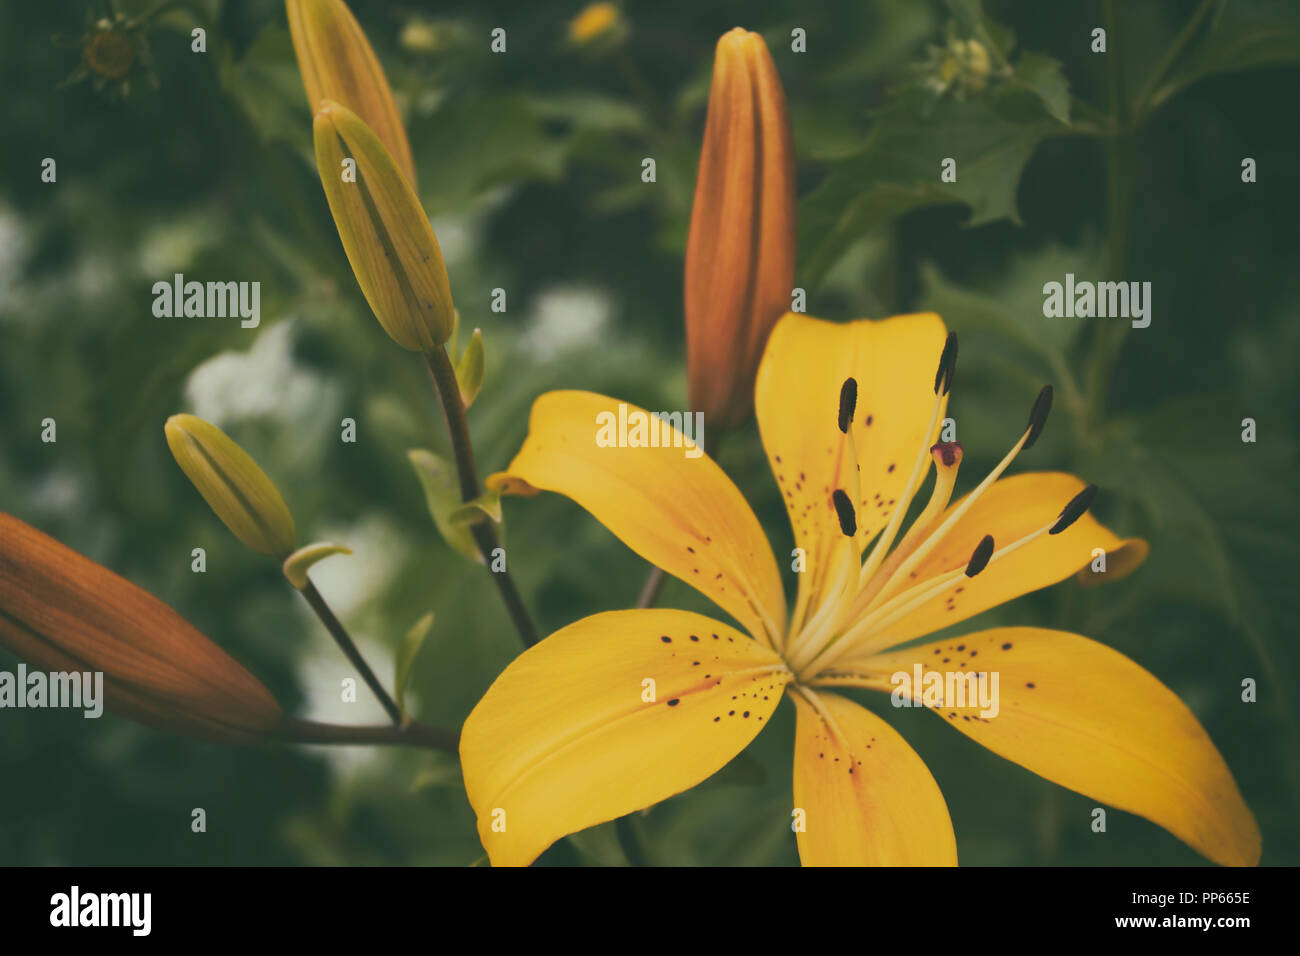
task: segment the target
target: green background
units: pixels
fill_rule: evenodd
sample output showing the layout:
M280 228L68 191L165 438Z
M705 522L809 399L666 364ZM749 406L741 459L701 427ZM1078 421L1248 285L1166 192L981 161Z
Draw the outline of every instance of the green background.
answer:
M1297 356L1300 344L1296 166L1300 7L1280 2L1135 3L923 2L706 3L627 2L627 38L616 50L575 50L564 34L580 3L355 4L407 116L423 200L441 240L465 326L484 329L488 381L469 415L482 475L503 466L523 439L530 401L548 388L593 388L651 408L685 408L681 264L714 41L737 23L765 33L789 97L799 161L800 274L811 314L839 319L935 308L962 337L952 408L966 452L964 490L1014 442L1037 388L1054 381L1059 402L1043 439L1016 469L1071 468L1103 487L1096 509L1118 532L1148 537L1152 557L1136 575L1092 591L1067 582L977 618L969 627L1030 623L1079 631L1117 647L1156 674L1193 708L1224 755L1262 828L1265 865L1300 859L1295 633ZM6 4L0 12L0 506L157 593L251 668L293 714L356 724L383 720L363 687L357 705L338 702L347 663L271 562L241 548L170 460L161 429L168 414L190 410L221 425L258 460L286 495L304 540L341 539L358 552L318 566L318 583L385 678L400 636L427 610L438 616L411 678L412 709L423 720L454 729L519 647L486 573L451 551L437 535L405 451L447 448L423 366L384 337L351 279L310 158L309 116L279 2L201 3L209 52L189 51L195 13L179 8L146 31L159 89L138 81L125 98L61 82L77 68L78 51L49 40L83 30L87 3ZM472 864L483 859L454 759L428 751L214 746L69 711L0 711L0 864ZM944 791L964 864L1178 864L1203 861L1146 820L1112 810L1107 834L1090 832L1092 803L987 752L924 712L894 710L870 700L920 751ZM792 709L783 703L769 730L725 772L634 821L647 860L665 864L796 864L789 824ZM646 565L570 501L546 495L506 504L510 565L543 632L635 600ZM1111 344L1115 320L1044 319L1041 286L1065 275L1152 282L1153 323ZM261 282L262 326L244 331L234 319L155 319L150 286L172 276ZM721 459L785 554L790 531L752 423L726 443ZM1001 72L982 90L927 90L932 45L979 36ZM623 852L609 825L557 844L542 863L622 862ZM660 604L708 610L701 597L672 580ZM959 185L937 182L943 156L959 157ZM488 31L507 28L508 53L489 53ZM1089 51L1096 26L1110 26L1107 54ZM342 417L358 421L357 443L338 440ZM57 184L39 181L42 158L57 159ZM1258 161L1258 183L1241 182L1242 157ZM806 29L808 53L790 52L792 28ZM40 442L43 418L57 419L57 444ZM193 547L207 549L207 573L190 572ZM207 810L207 833L190 832L192 808ZM1245 677L1258 681L1258 703L1239 701ZM657 183L640 182L645 156L657 159ZM1258 442L1241 442L1244 417L1258 422ZM507 289L506 313L488 308L495 287Z

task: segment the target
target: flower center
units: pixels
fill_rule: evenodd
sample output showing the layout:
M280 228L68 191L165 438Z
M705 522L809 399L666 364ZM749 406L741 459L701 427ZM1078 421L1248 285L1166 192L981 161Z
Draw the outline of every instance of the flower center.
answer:
M955 372L957 339L951 332L944 344L934 382L935 400L930 419L899 504L869 550L854 503L861 500L852 424L858 389L855 378L844 380L836 421L847 445L850 489L835 488L830 498L843 536L831 549L818 607L786 642L782 653L798 680L807 680L850 654L869 653L889 644L887 630L901 619L940 596L963 577L973 577L1016 550L1046 534L1058 534L1085 513L1097 489L1091 485L1069 502L1054 521L997 550L993 537L985 534L965 566L913 582L914 572L1021 452L1033 446L1041 433L1052 404L1052 387L1046 385L1036 398L1023 433L1004 458L956 508L948 509L963 453L959 442L930 443ZM937 471L929 502L899 539L903 521L932 461Z

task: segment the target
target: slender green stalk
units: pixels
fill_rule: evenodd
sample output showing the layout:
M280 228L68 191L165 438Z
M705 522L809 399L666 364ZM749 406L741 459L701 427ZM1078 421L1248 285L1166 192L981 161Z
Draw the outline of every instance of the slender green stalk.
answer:
M1107 148L1107 243L1109 279L1123 282L1129 258L1129 213L1132 202L1136 159L1135 131L1127 92L1118 6L1117 0L1104 0L1105 18L1111 53L1107 53L1108 75L1108 97L1112 128ZM1087 401L1087 427L1091 442L1096 445L1106 412L1106 405L1112 371L1129 328L1128 322L1111 321L1097 328L1093 340L1084 385Z
M445 348L440 348L424 354L448 429L457 468L463 502L472 501L482 493L477 474L464 404L460 394L454 369ZM538 635L520 594L507 570L492 571L492 576L517 632L525 647L530 647L538 642ZM495 528L487 521L479 521L469 527L483 559L490 567L494 551L501 546Z
M1143 118L1177 90L1173 89L1163 93L1160 89L1160 85L1192 39L1210 11L1220 0L1202 0L1202 2L1181 30L1151 74L1149 79L1136 101L1135 113L1139 120Z
M458 753L458 737L454 733L414 721L401 726L380 725L370 726L348 726L289 719L284 722L276 736L282 742L327 745L400 745L422 747L444 751L454 754Z
M400 727L403 722L401 710L361 655L359 650L341 623L328 606L310 579L301 591L302 595L384 707L394 725Z

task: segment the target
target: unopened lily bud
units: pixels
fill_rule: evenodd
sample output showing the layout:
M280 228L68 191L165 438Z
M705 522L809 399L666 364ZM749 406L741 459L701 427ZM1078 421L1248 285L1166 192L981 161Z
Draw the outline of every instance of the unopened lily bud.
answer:
M367 302L385 330L404 349L428 352L444 345L452 331L454 310L446 267L434 231L410 183L403 177L383 143L355 113L338 103L326 102L314 120L315 153L322 182L346 254Z
M170 417L165 424L166 440L175 460L218 517L243 544L257 552L283 558L294 550L296 532L292 515L277 488L251 457L219 428L193 415L179 414Z
M251 742L275 732L283 713L266 686L161 600L107 569L10 515L0 513L0 643L29 665L55 672L103 672L104 706L118 714L161 729L222 742Z
M569 22L568 37L572 44L586 47L612 44L624 38L627 32L618 7L614 3L601 1L590 4L581 11Z
M754 378L769 332L777 320L790 309L794 281L796 216L793 141L784 92L767 48L760 35L736 27L718 41L686 254L685 285L688 381L692 406L723 427L738 424L752 411Z
M409 141L390 87L381 66L357 21L343 0L286 0L288 19L294 47L310 108L314 114L326 99L342 104L362 118L384 144L413 187L417 182Z

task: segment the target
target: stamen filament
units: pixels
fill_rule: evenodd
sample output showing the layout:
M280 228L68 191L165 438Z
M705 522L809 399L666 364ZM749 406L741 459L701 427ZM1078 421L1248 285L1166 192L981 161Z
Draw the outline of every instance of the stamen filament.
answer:
M882 586L873 599L863 610L868 613L897 591L899 583L907 580L906 576L928 556L946 535L1011 464L1022 449L1032 433L1028 429L1007 454L986 477L928 537L893 573L890 579Z
M898 504L892 514L884 532L871 551L859 574L859 590L874 574L889 551L900 528L912 499L915 495L929 460L928 450L938 422L938 417L944 402L944 395L937 393L929 422L905 489L898 499Z
M847 596L854 581L854 571L860 556L852 538L845 538L834 552L833 563L822 603L813 617L790 643L786 655L793 669L798 670L801 661L807 661L818 653L827 637L835 632L847 618L851 609Z
M879 635L899 620L938 597L961 578L968 576L969 564L921 583L897 595L874 610L836 640L831 642L810 664L795 668L801 677L807 673L815 673L814 669L823 670L850 654L869 654L881 648L883 642L862 640L872 634ZM993 553L980 571L1050 532L1060 519L1053 519L1052 523L1043 526ZM834 654L827 653L832 647L837 648Z

